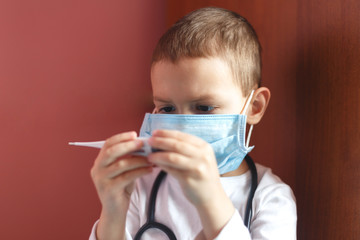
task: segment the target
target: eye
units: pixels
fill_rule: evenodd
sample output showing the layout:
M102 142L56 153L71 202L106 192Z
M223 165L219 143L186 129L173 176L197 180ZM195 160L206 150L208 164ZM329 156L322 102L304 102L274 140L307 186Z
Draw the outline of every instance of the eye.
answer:
M159 109L159 113L169 113L175 111L175 108L172 106L165 106L167 107L163 107Z
M202 105L198 105L200 106L196 106L196 110L203 112L210 112L215 109L214 108L213 106Z

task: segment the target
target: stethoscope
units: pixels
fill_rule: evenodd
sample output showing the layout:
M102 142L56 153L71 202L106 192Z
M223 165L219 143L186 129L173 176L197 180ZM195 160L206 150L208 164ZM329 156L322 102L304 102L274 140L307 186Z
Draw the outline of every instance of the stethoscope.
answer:
M139 230L135 235L134 240L139 240L145 231L149 229L154 228L158 229L163 232L168 236L170 240L175 240L177 239L173 231L165 225L155 221L155 207L157 194L162 180L166 177L167 173L163 171L161 171L156 178L151 191L149 202L147 217L147 221ZM245 160L251 172L251 183L250 190L247 202L246 207L244 222L245 226L250 230L250 226L252 214L252 203L253 199L258 183L258 179L256 167L252 159L249 155L245 155Z

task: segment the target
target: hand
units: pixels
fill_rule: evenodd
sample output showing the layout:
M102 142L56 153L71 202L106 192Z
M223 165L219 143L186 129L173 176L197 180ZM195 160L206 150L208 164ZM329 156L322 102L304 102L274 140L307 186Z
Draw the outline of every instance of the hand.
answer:
M215 156L211 145L198 137L178 131L168 130L158 130L153 132L153 136L148 141L153 148L164 150L159 152L153 153L148 156L149 161L155 164L178 180L188 200L195 205L201 204L210 200L214 197L213 191L215 186L221 187Z
M107 139L97 158L91 170L91 175L102 205L102 210L96 233L98 239L125 239L125 232L126 216L129 206L131 194L134 188L134 180L139 177L151 172L152 167L145 157L131 156L130 153L140 149L144 143L140 140L136 140L136 132L127 132L119 134Z
M213 150L210 144L199 138L182 132L170 130L156 130L148 142L154 148L164 150L159 152L153 153L148 156L148 160L167 172L178 180L186 197L196 208L202 223L204 236L208 239L212 239L216 237L234 213L235 209L231 201L227 196L221 184L217 164Z
M139 177L150 172L152 169L151 165L145 157L128 155L132 152L138 150L142 147L143 143L142 141L136 139L137 136L135 132L126 132L114 136L106 140L104 145L96 159L91 170L91 175L104 210L108 210L109 213L118 214L114 209L121 210L127 212L130 200L130 197L134 187L134 180Z

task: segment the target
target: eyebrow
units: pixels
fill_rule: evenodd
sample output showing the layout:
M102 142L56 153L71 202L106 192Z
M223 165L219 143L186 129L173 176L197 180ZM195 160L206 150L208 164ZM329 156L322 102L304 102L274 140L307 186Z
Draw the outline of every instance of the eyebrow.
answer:
M155 96L153 97L153 101L155 101L167 103L172 102L170 100L166 100Z
M203 101L207 100L206 101L210 100L211 101L217 99L218 99L217 96L212 95L210 94L206 94L208 95L203 95L199 97L192 100L190 101L193 102L198 102ZM164 99L156 96L154 96L153 99L155 101L166 103L168 103L172 101L170 100Z

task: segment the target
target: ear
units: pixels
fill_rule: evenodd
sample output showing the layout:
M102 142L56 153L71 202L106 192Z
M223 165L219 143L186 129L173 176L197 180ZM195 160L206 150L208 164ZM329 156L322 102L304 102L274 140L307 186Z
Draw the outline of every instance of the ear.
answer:
M247 112L247 123L251 125L255 125L255 124L259 123L263 116L269 103L271 94L269 89L265 87L260 87L255 91Z

